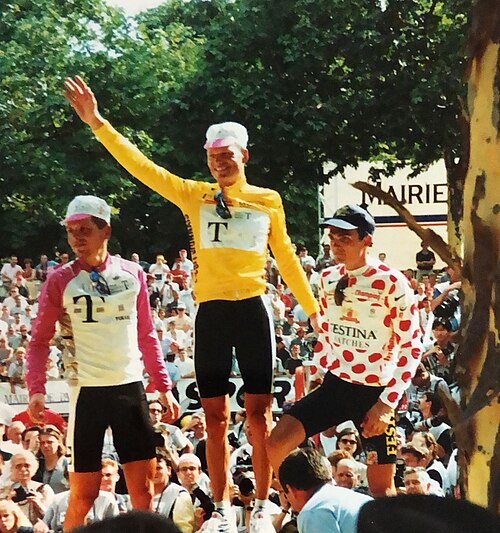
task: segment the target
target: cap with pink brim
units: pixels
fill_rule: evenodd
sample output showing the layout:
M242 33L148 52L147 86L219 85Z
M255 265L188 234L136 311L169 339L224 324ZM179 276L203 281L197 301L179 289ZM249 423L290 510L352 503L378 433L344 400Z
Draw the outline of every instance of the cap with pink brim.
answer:
M62 223L80 221L91 217L92 216L103 220L108 224L110 224L111 212L111 208L103 199L90 195L78 195L69 204L67 210L66 215Z
M205 149L223 147L229 146L235 144L246 149L248 142L248 132L244 126L235 122L223 122L225 123L214 124L209 127L206 133L206 142L204 146Z

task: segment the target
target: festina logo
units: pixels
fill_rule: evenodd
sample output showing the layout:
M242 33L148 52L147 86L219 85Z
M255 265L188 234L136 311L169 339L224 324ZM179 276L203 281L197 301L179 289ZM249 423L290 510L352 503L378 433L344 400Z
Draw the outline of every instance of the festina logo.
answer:
M333 323L331 326L332 333L335 334L350 337L356 339L365 339L369 340L373 339L377 339L374 331L370 330L362 329L351 326L341 325Z

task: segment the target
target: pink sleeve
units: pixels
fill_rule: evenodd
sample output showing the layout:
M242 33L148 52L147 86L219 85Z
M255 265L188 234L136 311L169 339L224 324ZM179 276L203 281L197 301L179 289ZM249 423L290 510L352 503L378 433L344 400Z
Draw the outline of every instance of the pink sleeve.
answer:
M49 275L47 279L43 284L39 298L38 314L34 322L32 330L32 336L27 349L26 364L27 362L26 381L30 396L36 393L40 393L45 394L46 372L46 366L49 350L49 343L55 332L55 326L63 310L61 278L56 275Z
M145 368L152 380L157 391L164 392L171 390L172 386L170 378L166 369L160 344L152 320L147 289L145 273L141 270L138 274L138 278L140 285L139 293L137 298L138 332L138 340L139 348L142 354Z

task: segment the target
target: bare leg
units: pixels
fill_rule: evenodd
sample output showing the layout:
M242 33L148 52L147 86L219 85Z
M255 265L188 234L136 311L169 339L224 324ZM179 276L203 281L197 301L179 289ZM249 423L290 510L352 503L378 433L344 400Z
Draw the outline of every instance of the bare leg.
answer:
M229 493L228 478L227 474L229 461L229 447L227 437L227 431L229 423L230 412L228 395L211 398L202 398L201 401L205 414L207 426L206 456L214 501L218 502L223 501L229 501Z
M272 472L266 451L266 441L270 433L272 422L272 416L271 407L273 398L271 394L253 394L245 393L245 405L249 427L252 434L252 463L255 476L256 490L255 494L257 499L267 499L272 477Z
M279 467L288 454L306 439L306 434L302 423L294 417L285 414L280 420L277 425L272 431L267 441L267 456L276 475L278 475Z
M83 473L79 472L69 472L70 492L69 501L64 523L64 531L68 532L75 528L84 524L86 517L99 493L99 489L102 478L102 474L100 470L96 472Z
M394 464L369 464L367 467L367 477L370 491L373 497L396 496L396 489L394 484L395 466Z
M148 511L152 510L152 503L154 491L153 480L156 470L156 459L149 459L130 462L123 465L124 473L132 505L133 508Z

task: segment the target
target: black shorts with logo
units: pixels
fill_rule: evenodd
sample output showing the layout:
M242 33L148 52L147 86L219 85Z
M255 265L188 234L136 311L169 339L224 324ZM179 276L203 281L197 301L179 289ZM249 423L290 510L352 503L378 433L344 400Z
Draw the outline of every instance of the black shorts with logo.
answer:
M246 392L253 394L272 394L275 349L274 326L261 296L238 301L216 300L201 303L196 315L194 333L194 359L197 384L200 398L211 398L226 395L229 391L229 378L232 366L232 356L234 348Z
M323 384L291 407L286 413L292 416L301 422L308 437L314 435L348 420L352 420L361 433L360 425L363 421L367 412L377 401L384 388L353 384L339 378L327 371ZM396 443L395 420L393 415L391 421L383 434L366 439L362 438L364 449L367 455L367 464L392 464L396 462Z
M101 470L101 464L104 434L108 426L112 428L114 445L122 463L155 458L155 448L154 431L150 420L147 399L142 382L134 382L128 384L112 386L84 387L70 387L70 416L68 428L67 443L70 454L69 470L75 472L96 472Z

